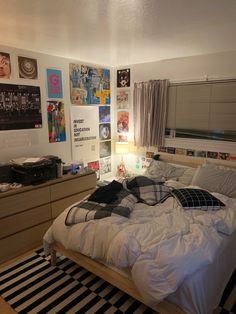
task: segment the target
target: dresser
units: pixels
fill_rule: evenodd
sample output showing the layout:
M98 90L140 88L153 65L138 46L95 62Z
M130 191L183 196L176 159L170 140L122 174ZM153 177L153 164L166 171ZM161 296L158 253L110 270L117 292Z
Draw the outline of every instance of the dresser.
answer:
M50 226L53 220L68 206L82 199L96 188L96 175L93 171L83 174L78 174L74 175L70 174L65 175L61 178L50 180L45 183L38 185L21 187L21 188L0 193L0 263L18 255L37 246L42 244L43 235Z

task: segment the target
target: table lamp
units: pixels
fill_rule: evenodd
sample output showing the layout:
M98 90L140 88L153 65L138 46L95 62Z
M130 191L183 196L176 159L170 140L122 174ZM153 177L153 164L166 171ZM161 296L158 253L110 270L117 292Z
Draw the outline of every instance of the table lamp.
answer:
M116 152L117 154L121 154L121 160L119 164L117 166L117 170L116 177L119 178L126 178L128 175L128 171L126 169L125 164L123 158L124 155L129 153L129 143L125 142L116 142Z

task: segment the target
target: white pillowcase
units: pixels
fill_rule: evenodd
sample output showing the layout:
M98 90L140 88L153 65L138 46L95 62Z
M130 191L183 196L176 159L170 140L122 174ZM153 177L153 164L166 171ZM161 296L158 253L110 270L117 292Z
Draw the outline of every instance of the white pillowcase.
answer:
M165 181L169 179L174 179L178 180L179 177L183 175L186 169L185 167L176 167L166 162L152 159L152 160L149 166L144 173L144 175L149 177L152 178L158 179L162 181Z
M236 198L236 171L232 169L225 167L206 162L206 163L201 166L199 166L193 178L191 185L198 186L211 192L216 192L227 196L232 198Z
M197 169L197 168L186 167L184 173L179 177L178 181L184 185L186 186L190 185L192 181L194 176Z

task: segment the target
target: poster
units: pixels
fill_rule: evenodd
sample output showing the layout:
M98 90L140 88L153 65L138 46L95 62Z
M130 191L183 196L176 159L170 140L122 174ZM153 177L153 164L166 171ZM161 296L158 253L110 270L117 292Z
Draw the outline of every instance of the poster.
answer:
M11 76L11 69L10 56L9 54L4 52L0 52L0 78L9 79Z
M111 157L108 157L100 159L100 171L101 175L107 174L107 173L111 172Z
M130 87L130 69L119 69L121 70L117 70L117 85L118 89L120 87Z
M111 156L111 141L103 141L105 142L100 142L100 158L104 158L105 157Z
M32 129L38 128L42 127L41 101L40 92L40 88L37 86L32 86L9 84L0 84L0 130Z
M120 134L118 134L118 142L128 142L128 135Z
M110 69L97 68L89 66L79 64L75 64L71 63L69 68L70 76L70 84L71 100L72 104L83 105L90 105L94 104L94 105L98 104L99 105L110 104Z
M48 98L63 98L62 85L62 78L61 71L59 70L51 69L47 69L47 84L48 94Z
M59 101L49 100L47 103L48 124L49 136L49 142L52 143L66 141L65 121L64 112L64 105L63 101Z
M98 160L96 161L88 162L87 166L88 164L88 168L89 167L95 171L97 180L101 179L100 178L100 174L99 167L100 169L99 165L99 161Z
M73 160L86 162L100 159L99 158L99 140L98 107L78 106L71 106L71 123L72 145L72 156Z
M24 57L19 56L18 58L19 76L20 78L29 79L37 79L38 77L37 60L32 58Z
M129 130L129 112L125 111L118 111L117 114L117 132L119 133L128 132Z
M105 124L100 124L99 127L99 136L100 140L106 140L111 139L111 127L110 123L103 123Z
M117 109L128 109L129 107L130 96L130 92L127 90L118 90L117 93Z
M110 113L110 106L99 106L99 121L100 123L107 122L111 122Z

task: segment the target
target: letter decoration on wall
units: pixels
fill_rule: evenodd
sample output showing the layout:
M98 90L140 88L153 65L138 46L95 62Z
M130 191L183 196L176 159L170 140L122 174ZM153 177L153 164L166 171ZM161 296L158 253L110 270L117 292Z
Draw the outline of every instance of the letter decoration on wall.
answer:
M110 69L97 68L89 66L71 63L69 67L70 79L70 83L71 103L78 105L105 105L110 104Z

